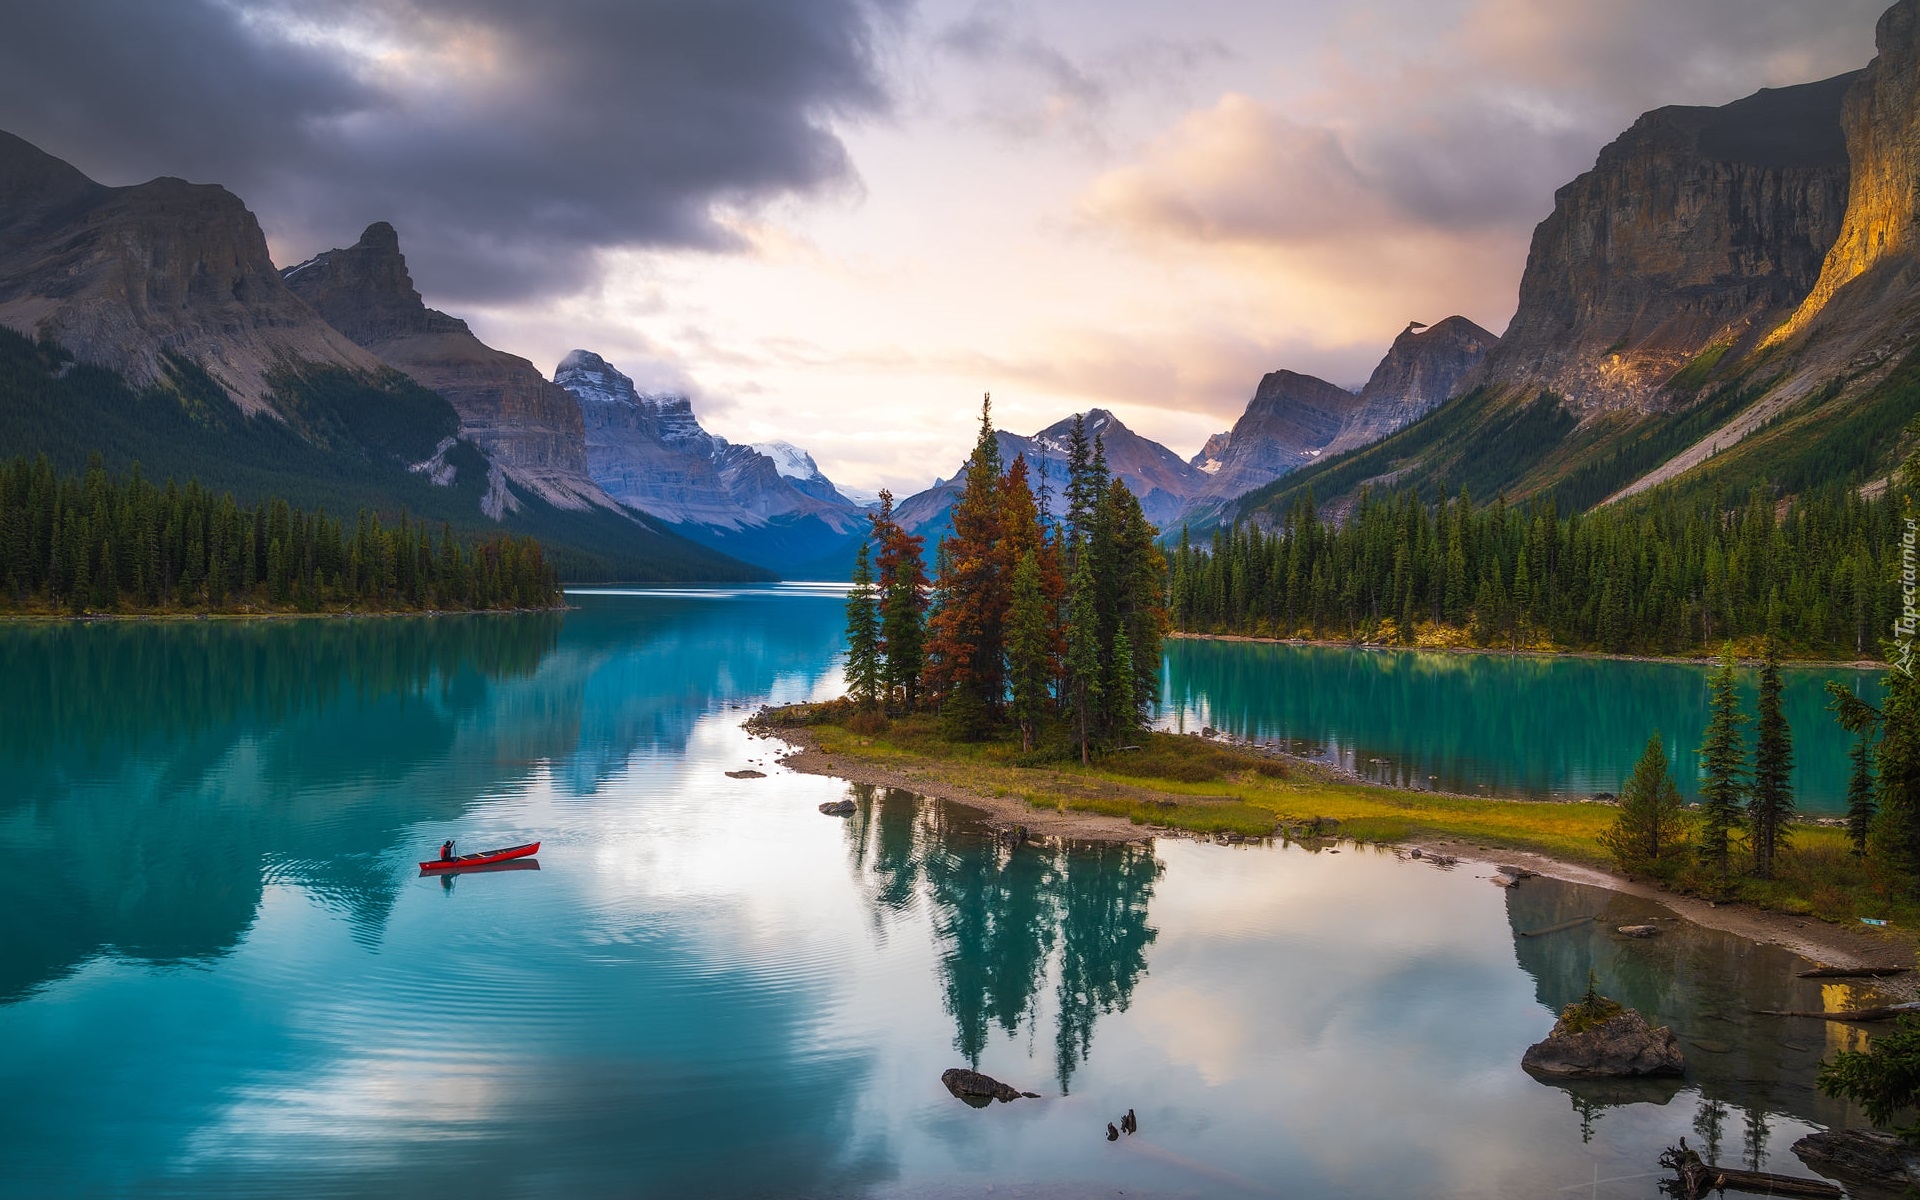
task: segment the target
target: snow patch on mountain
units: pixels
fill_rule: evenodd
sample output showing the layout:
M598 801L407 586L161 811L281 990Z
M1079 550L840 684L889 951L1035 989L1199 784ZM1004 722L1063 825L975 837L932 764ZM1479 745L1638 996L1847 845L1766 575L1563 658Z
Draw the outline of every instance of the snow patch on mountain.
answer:
M785 441L751 443L752 449L773 460L779 474L785 478L807 480L822 476L818 466L807 452Z

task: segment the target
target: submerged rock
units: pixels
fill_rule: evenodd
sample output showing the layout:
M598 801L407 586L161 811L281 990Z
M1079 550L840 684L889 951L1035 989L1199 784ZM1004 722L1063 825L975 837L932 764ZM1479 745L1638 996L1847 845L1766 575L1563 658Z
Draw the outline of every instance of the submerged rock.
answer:
M837 816L852 816L856 810L856 804L851 800L840 800L842 801L824 803L818 806L819 811L824 815Z
M738 770L726 771L725 775L730 778L737 779L756 779L766 777L763 772L752 769L742 769Z
M1618 933L1627 937L1636 938L1650 938L1658 935L1660 931L1657 926L1649 924L1619 926L1617 930Z
M1020 1098L1038 1098L1038 1093L1024 1092L984 1074L966 1068L952 1068L942 1072L941 1081L951 1094L975 1107L983 1107L996 1100L1005 1103Z
M1795 1154L1810 1167L1854 1185L1864 1185L1898 1191L1920 1182L1920 1150L1896 1135L1872 1130L1849 1129L1817 1132L1800 1139L1792 1147Z
M1682 1075L1685 1071L1686 1061L1674 1033L1666 1027L1652 1028L1638 1012L1607 1001L1599 1002L1611 1008L1592 1011L1580 1004L1568 1005L1546 1039L1529 1047L1522 1059L1523 1068L1536 1074L1569 1078L1599 1078Z

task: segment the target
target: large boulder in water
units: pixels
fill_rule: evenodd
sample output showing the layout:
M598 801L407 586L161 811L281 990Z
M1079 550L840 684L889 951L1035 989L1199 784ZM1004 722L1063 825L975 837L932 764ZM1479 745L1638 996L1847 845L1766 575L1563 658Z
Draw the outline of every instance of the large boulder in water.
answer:
M1854 1187L1864 1186L1902 1194L1915 1183L1920 1183L1920 1149L1894 1134L1862 1129L1819 1131L1802 1138L1792 1146L1794 1153L1811 1168L1837 1178Z
M1565 1078L1608 1078L1682 1075L1685 1070L1685 1058L1671 1029L1651 1027L1639 1013L1604 998L1567 1006L1547 1039L1530 1046L1523 1057L1522 1068L1537 1074Z
M1004 1103L1020 1098L1038 1098L1038 1094L1020 1091L1012 1086L970 1069L952 1068L942 1073L941 1081L950 1093L975 1107L984 1107L996 1099Z

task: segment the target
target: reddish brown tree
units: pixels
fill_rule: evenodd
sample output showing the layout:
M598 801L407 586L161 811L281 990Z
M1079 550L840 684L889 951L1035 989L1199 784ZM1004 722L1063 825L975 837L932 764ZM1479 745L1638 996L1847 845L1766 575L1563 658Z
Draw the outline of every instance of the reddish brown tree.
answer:
M1001 557L1003 497L1000 454L991 423L990 396L983 403L980 434L965 470L963 491L952 512L953 533L941 543L938 572L933 586L934 606L929 617L925 682L928 694L938 704L951 734L966 738L981 737L1001 706L1005 686L1003 636L1011 578Z

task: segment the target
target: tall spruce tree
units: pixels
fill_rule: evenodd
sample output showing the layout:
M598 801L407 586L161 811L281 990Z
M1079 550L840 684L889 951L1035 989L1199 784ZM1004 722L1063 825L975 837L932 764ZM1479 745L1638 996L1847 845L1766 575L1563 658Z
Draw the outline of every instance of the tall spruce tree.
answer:
M1105 696L1110 734L1117 744L1124 742L1140 725L1140 705L1137 697L1132 646L1124 625L1116 629L1110 652Z
M1751 796L1748 807L1749 832L1753 850L1755 875L1764 880L1773 878L1776 852L1790 842L1790 821L1795 808L1791 782L1792 755L1791 735L1782 705L1782 684L1776 639L1769 637L1765 644L1759 687Z
M1864 855L1868 836L1876 810L1872 761L1872 741L1869 732L1863 731L1856 735L1849 753L1850 769L1847 799L1847 821L1848 835L1857 855Z
M892 492L881 490L879 508L869 517L876 549L877 582L880 617L881 686L883 693L909 712L916 707L924 660L924 621L927 581L922 560L923 538L909 534L894 520Z
M857 554L846 607L848 650L845 671L851 697L863 708L871 709L878 704L883 671L879 642L880 620L868 545L863 541Z
M1082 554L1069 588L1069 610L1067 626L1067 678L1069 715L1073 723L1083 765L1090 761L1090 740L1101 711L1104 678L1095 585L1092 566L1086 555Z
M1676 862L1686 845L1689 824L1683 799L1671 774L1660 733L1652 734L1621 793L1619 814L1611 827L1599 839L1623 870L1661 872Z
M1740 711L1736 677L1736 663L1731 642L1724 643L1717 668L1709 680L1710 716L1700 750L1701 772L1701 853L1706 862L1718 872L1723 889L1729 880L1732 832L1741 826L1745 793L1746 757L1741 727L1746 720Z
M1039 548L1029 548L1022 557L1014 572L1007 626L1008 675L1011 687L1011 712L1022 734L1022 750L1031 753L1037 730L1052 705L1050 686L1055 673L1053 647L1053 613L1043 587Z

